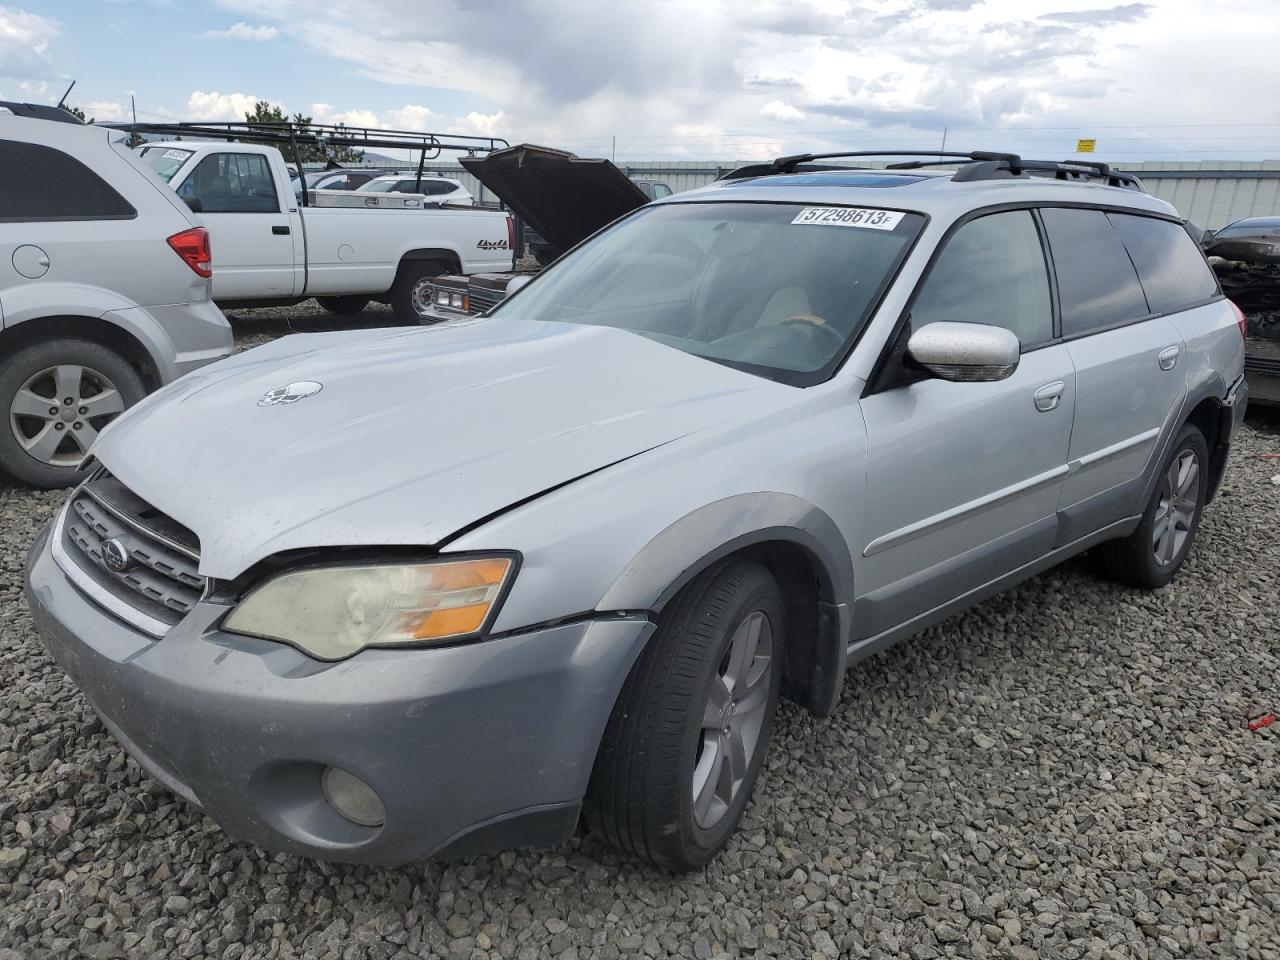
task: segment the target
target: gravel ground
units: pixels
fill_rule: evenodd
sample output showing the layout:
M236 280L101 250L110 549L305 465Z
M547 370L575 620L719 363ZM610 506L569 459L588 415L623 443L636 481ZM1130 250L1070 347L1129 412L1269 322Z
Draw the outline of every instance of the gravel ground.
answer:
M881 655L849 674L837 717L821 722L785 706L764 776L740 834L720 860L698 875L674 878L621 861L588 836L556 850L390 870L321 864L262 852L227 839L213 822L178 801L126 757L42 649L19 594L26 547L63 497L0 485L0 959L90 957L315 958L681 956L1110 958L1237 957L1280 959L1280 725L1249 733L1247 718L1280 707L1280 601L1276 513L1280 466L1280 418L1251 415L1190 562L1172 587L1151 595L1120 589L1096 578L1085 560L1069 563ZM297 330L333 328L333 320L306 304L285 310L247 311L236 327L246 343ZM373 309L357 323L380 325L390 317Z

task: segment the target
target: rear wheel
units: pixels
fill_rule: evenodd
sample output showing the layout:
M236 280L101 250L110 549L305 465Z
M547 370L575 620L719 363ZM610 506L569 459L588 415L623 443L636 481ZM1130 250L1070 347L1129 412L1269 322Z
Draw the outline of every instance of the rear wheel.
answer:
M371 298L353 295L345 296L317 297L317 301L323 309L330 313L337 315L348 315L358 313L368 305Z
M786 625L784 603L776 581L765 568L749 560L731 559L700 575L683 590L664 613L657 631L633 668L607 726L586 799L585 816L590 828L613 847L664 868L684 871L702 867L723 848L735 830L752 793L767 748L780 690Z
M1180 431L1163 466L1154 491L1138 526L1129 537L1101 545L1096 554L1104 572L1113 579L1134 587L1154 589L1167 585L1175 576L1191 550L1201 519L1207 485L1209 457L1204 436L1196 426L1187 423Z
M83 476L77 468L102 428L147 393L139 375L123 357L108 348L91 341L67 338L32 344L18 350L4 360L0 375L0 410L5 411L5 422L0 431L0 467L20 482L49 489L73 485Z
M448 266L444 261L422 260L418 261L404 261L401 265L390 293L389 301L397 318L406 323L421 323L434 321L427 311L431 304L430 284L433 279L447 272Z

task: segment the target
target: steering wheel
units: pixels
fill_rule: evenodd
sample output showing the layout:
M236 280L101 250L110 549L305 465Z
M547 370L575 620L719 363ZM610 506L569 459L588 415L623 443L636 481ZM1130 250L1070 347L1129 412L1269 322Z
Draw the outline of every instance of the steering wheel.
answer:
M831 327L827 325L824 318L813 314L798 314L787 318L782 322L781 326L803 326L813 331L822 333L842 347L845 339L843 335Z

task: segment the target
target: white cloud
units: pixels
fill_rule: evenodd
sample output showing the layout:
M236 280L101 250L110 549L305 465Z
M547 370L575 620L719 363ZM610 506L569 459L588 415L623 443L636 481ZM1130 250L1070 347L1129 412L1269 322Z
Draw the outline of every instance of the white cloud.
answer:
M204 36L211 38L239 40L257 42L264 42L276 39L281 34L278 27L267 25L254 26L244 22L237 22L225 30L209 30L205 32Z
M805 118L805 114L790 104L780 100L775 100L765 103L760 110L760 115L767 119L785 122L795 122Z
M251 113L260 98L251 94L194 91L188 99L186 109L187 119L198 121L243 121L246 114Z
M84 112L87 117L95 120L110 122L128 120L129 112L125 104L113 101L100 101L94 100L77 104Z
M0 5L0 76L21 77L42 72L50 65L49 49L51 41L61 33L61 25L55 20L14 7Z
M35 82L27 81L22 81L18 86L21 93L28 98L34 100L45 97L49 90L49 84L44 81Z
M273 24L312 53L352 66L333 82L351 102L371 104L378 84L410 87L432 107L411 116L383 106L371 111L390 126L456 130L559 145L581 153L608 154L616 136L619 157L691 156L737 159L844 146L927 148L949 127L949 144L968 149L1014 149L1047 156L1069 153L1075 137L1095 135L1113 152L1099 159L1139 159L1157 153L1231 156L1230 149L1280 152L1280 114L1264 100L1222 92L1258 88L1259 66L1274 59L1275 15L1272 0L1233 0L1229 16L1202 0L845 0L709 0L647 4L637 16L591 0L526 5L510 0L433 0L430 16L421 16L421 0L363 0L357 17L349 0L318 6L311 0L215 0L246 20ZM1219 125L1278 122L1265 130ZM1187 64L1212 64L1211 81ZM1160 124L1201 125L1169 133Z

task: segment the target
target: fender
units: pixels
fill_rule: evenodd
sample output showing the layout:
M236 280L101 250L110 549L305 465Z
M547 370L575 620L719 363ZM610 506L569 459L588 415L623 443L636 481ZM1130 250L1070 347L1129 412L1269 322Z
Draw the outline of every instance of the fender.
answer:
M631 561L602 598L596 609L607 611L644 609L658 613L690 581L722 558L756 544L783 542L802 550L815 574L819 598L814 647L788 658L789 673L798 667L803 676L791 676L794 697L819 716L833 710L842 682L850 630L850 612L853 596L853 566L849 550L834 521L822 510L800 498L775 491L738 495L707 504L667 527L646 544Z
M63 317L102 321L114 326L137 342L149 357L164 384L175 376L172 359L174 348L166 332L147 310L113 291L91 285L56 283L25 284L6 290L4 296L3 329L8 330L24 323Z
M1144 473L1145 481L1143 485L1142 494L1137 503L1142 506L1148 503L1160 478L1160 469L1179 430L1188 420L1193 410L1205 400L1214 400L1220 407L1228 387L1220 371L1207 368L1205 372L1195 383L1190 383L1182 404L1165 425ZM1212 437L1206 438L1210 444L1211 461L1216 452ZM1216 484L1211 480L1209 499L1216 491Z

